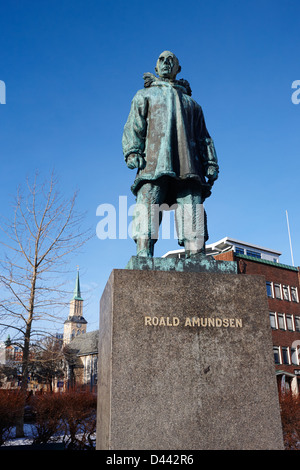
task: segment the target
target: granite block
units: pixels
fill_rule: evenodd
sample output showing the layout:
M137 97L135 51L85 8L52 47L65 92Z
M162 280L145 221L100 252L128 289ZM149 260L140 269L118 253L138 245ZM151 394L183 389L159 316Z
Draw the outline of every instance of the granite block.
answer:
M283 449L283 442L266 294L264 277L229 274L124 269L112 271L100 301L97 433L97 449L126 450L255 450Z

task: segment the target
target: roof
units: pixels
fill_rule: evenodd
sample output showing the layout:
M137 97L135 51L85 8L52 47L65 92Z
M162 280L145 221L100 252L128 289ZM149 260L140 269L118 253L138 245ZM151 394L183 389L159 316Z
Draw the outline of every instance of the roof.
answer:
M174 251L169 251L163 255L162 254L162 258L171 257L177 257L177 255L185 254L185 250L183 247L182 249L172 250Z
M87 324L87 322L83 316L69 315L67 319L64 323L76 323Z
M234 239L230 237L224 237L224 238L218 241L211 244L207 245L207 247L212 247L222 249L226 248L229 244L235 244L253 248L262 251L266 252L280 256L282 253L276 250L259 246L254 244Z
M216 242L210 244L206 244L205 248L207 256L213 256L221 252L229 251L235 245L239 245L261 251L270 255L273 255L277 257L281 255L282 253L276 250L259 246L254 244L242 241L229 237L224 237L224 238ZM184 248L166 252L162 257L163 258L172 257L176 257L182 255L184 256L185 252Z
M99 330L94 330L96 331L89 332L75 337L69 344L69 348L76 352L77 356L96 354L98 354L98 344Z
M285 375L291 377L295 377L295 374L282 370L276 370L276 375Z
M273 266L277 268L281 268L286 269L293 271L298 271L298 268L293 266L287 265L280 263L274 262L267 260L263 259L235 253L235 255L237 258L248 259L248 260L260 263L267 264Z

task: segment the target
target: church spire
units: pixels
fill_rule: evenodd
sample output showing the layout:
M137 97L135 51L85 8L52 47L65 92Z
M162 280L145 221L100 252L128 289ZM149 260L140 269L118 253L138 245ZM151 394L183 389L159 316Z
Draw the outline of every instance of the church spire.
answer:
M80 287L79 272L79 268L77 268L77 276L75 285L74 294L72 300L83 300L81 296Z
M77 274L74 292L72 298L70 302L70 310L68 318L64 323L64 331L63 338L64 344L67 344L76 336L83 333L86 333L87 322L83 316L83 300L81 296L80 285L79 273L79 269L77 266Z

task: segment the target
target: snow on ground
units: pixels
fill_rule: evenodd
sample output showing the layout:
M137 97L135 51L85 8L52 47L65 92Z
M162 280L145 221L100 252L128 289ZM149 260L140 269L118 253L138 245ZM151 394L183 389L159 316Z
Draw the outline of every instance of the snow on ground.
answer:
M33 440L33 425L29 424L24 424L24 434L25 436L21 438L16 438L15 435L15 428L12 429L11 436L3 445L2 447L8 446L25 445L31 445Z
M3 444L2 448L4 447L17 446L28 445L32 445L34 437L34 431L35 429L34 424L24 424L24 437L18 438L15 437L15 428L12 429L11 435L9 439ZM52 440L50 439L49 443L53 442L58 443L63 442L63 438L67 436L64 435L60 435L62 436L57 436L53 439ZM92 437L94 440L96 437L94 434ZM80 435L76 436L80 439Z

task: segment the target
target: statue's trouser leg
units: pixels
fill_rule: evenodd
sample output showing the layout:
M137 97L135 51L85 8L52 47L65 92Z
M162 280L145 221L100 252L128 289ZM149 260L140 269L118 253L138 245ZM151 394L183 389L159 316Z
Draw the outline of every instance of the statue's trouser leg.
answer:
M163 182L153 182L151 183L144 183L140 188L137 194L136 204L133 215L132 232L132 236L136 243L137 247L137 256L153 256L154 246L158 238L159 227L162 219L162 215L158 208L164 200L168 185Z
M185 248L186 257L199 253L204 252L205 248L205 243L208 238L206 215L203 204L204 201L201 190L197 185L192 184L185 188L178 191L177 196L177 209L175 212L175 218L179 245L184 246Z

